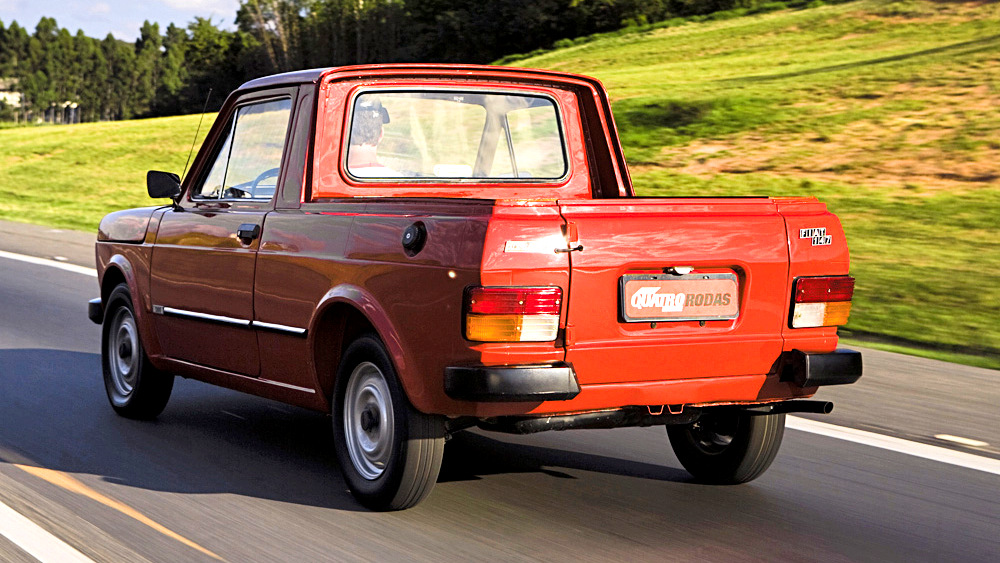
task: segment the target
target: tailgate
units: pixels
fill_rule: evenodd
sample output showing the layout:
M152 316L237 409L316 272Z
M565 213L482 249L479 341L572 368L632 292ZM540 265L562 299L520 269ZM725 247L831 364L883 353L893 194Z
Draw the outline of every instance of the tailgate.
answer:
M584 247L570 254L571 272L566 331L567 361L574 365L580 384L614 383L759 374L770 373L782 350L782 333L788 309L788 243L785 224L773 201L766 198L714 199L630 199L559 202L572 244Z

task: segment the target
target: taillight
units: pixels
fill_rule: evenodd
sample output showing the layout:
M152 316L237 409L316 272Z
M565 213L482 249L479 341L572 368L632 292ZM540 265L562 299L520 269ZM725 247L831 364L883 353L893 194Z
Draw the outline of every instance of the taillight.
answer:
M474 287L467 290L465 296L465 337L471 341L498 342L552 341L557 338L562 297L561 287Z
M851 308L855 279L849 276L825 276L823 277L803 277L796 280L793 293L792 313L791 328L800 328L843 325L847 323Z

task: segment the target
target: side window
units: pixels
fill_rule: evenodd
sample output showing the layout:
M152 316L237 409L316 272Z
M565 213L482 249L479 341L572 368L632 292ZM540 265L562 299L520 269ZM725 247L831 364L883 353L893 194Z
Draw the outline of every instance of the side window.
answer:
M242 106L238 109L228 128L229 133L219 151L212 166L201 187L195 190L196 198L248 199L269 200L274 194L279 174L291 108L291 99L282 99Z
M226 128L227 131L225 141L218 153L212 166L201 187L195 191L196 197L210 199L218 199L222 193L222 189L225 179L226 170L229 158L232 139L232 120L230 120Z

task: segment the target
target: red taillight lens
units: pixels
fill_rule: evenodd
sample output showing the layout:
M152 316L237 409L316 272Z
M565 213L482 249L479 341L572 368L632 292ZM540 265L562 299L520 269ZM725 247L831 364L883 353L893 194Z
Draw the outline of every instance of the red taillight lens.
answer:
M541 314L559 314L561 305L561 288L555 287L476 287L469 290L467 296L468 307L467 312L471 314L524 314L528 315Z
M561 287L474 287L466 291L465 305L465 335L468 340L487 342L549 341L555 340L558 333L562 296Z
M848 301L852 300L855 283L855 278L848 276L828 276L826 277L811 277L799 278L796 282L794 296L796 303L812 303L825 302Z
M849 276L827 276L823 277L806 277L797 279L794 287L791 324L791 328L804 328L845 325L849 317L855 282L854 278Z

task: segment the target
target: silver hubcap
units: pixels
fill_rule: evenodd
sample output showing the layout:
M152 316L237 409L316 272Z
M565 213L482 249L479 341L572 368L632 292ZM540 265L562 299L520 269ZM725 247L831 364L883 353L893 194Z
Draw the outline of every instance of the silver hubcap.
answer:
M135 321L131 311L124 307L120 307L115 313L108 341L108 354L111 377L115 392L122 398L127 398L132 392L136 383L140 350L137 331Z
M394 437L394 423L391 396L384 376L379 368L371 362L363 362L356 367L350 377L344 398L345 403L344 414L345 441L353 465L360 475L369 480L377 479L385 470L391 454Z

